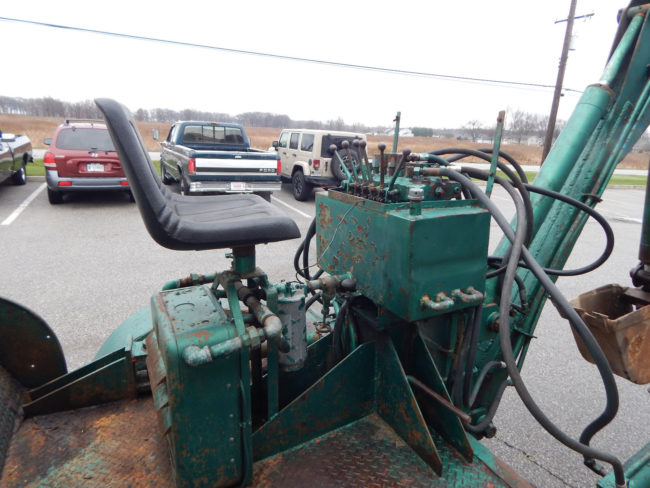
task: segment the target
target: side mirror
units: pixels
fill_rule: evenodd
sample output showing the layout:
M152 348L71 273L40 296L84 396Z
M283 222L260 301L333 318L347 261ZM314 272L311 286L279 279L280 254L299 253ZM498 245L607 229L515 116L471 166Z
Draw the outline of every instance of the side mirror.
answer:
M276 149L277 150L279 146L279 141L275 140L272 143L272 147Z
M51 145L52 139L50 138L45 138L43 141L44 144L48 146Z
M152 135L154 140L157 141L159 140L159 130L157 128L153 128L152 131Z

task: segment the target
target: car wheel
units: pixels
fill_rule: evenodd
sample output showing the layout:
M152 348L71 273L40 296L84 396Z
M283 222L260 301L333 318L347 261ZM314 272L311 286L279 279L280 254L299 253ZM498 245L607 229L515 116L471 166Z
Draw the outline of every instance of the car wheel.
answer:
M269 202L271 201L271 192L261 192L257 193L254 193Z
M331 170L335 177L341 181L348 179L345 170L341 167L341 163L339 160L339 156L350 173L353 174L352 167L352 163L350 162L346 151L342 149L336 152L338 153L332 155L331 166ZM350 154L352 158L355 169L358 175L360 171L361 164L360 161L360 157L358 153L355 149L350 149Z
M163 163L161 161L160 169L161 175L161 179L162 183L166 185L170 185L173 181L173 180L166 170Z
M14 172L13 179L13 183L16 185L24 185L26 182L26 172L25 167L23 164L15 174Z
M310 197L312 188L310 184L306 181L303 173L301 170L297 170L293 175L292 179L293 191L294 198L299 201L306 201Z
M180 194L183 195L189 195L190 193L187 182L186 181L182 174L180 176Z
M48 200L50 204L59 204L63 202L63 193L61 192L57 192L53 191L48 188L47 190L48 196Z
M127 192L130 202L135 203L135 198L132 191L127 191Z

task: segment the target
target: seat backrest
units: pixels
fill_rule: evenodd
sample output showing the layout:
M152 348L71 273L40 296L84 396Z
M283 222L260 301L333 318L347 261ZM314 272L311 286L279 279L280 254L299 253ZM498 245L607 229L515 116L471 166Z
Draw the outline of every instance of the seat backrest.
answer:
M135 199L148 231L157 243L166 240L166 234L158 223L163 214L170 214L167 204L169 190L163 186L155 171L144 143L135 125L134 119L126 107L111 99L95 99L96 103L104 115L110 133Z

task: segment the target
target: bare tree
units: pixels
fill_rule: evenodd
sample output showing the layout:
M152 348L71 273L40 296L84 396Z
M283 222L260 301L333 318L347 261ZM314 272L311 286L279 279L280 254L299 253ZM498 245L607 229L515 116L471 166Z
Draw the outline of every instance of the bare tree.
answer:
M509 131L512 136L517 139L517 143L521 143L524 138L534 133L538 124L536 115L520 110L515 110L513 111L509 110L508 121L509 119Z
M478 120L469 120L463 128L467 132L469 137L473 143L477 141L481 133L482 125Z

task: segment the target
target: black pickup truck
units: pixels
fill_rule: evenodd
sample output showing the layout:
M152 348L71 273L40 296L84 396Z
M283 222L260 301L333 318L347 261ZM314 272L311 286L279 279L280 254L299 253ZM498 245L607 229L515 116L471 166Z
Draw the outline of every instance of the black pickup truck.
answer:
M166 185L176 181L180 182L182 193L256 193L270 201L271 192L281 190L280 170L280 160L277 153L251 148L249 139L243 127L237 124L200 121L184 121L173 124L166 140L161 143L161 179Z
M0 184L10 178L16 185L23 185L26 181L26 176L25 167L27 163L33 161L32 156L32 148L30 139L24 135L17 135L0 132Z

